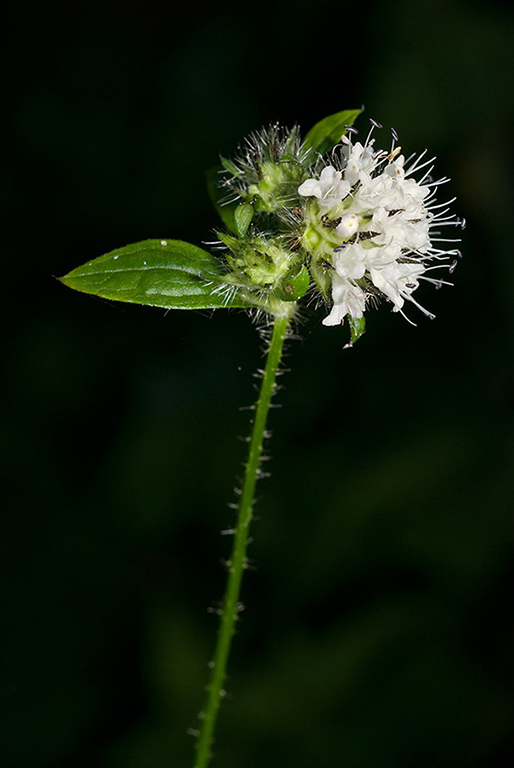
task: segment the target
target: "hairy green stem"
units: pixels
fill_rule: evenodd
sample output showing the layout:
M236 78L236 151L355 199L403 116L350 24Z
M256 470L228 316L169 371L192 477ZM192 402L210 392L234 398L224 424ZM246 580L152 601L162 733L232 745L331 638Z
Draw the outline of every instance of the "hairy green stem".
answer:
M246 555L250 524L252 519L256 482L258 477L266 425L285 339L294 307L292 303L286 306L289 310L286 314L275 317L258 399L256 404L248 458L246 465L243 485L238 508L238 518L234 533L234 539L231 557L227 564L228 576L215 652L211 665L211 678L209 683L206 704L200 715L200 728L196 748L196 759L193 768L205 768L209 762L215 727L220 702L224 694L224 684L228 659L238 613L240 591L243 573L247 563Z

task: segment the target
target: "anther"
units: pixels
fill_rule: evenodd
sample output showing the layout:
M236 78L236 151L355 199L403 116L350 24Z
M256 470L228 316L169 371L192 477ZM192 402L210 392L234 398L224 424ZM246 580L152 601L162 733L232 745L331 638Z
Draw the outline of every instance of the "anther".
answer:
M352 126L346 125L345 124L345 128L348 133L354 134L358 134L358 130Z
M383 128L382 124L371 118L370 117L370 122L374 127L379 129Z
M450 266L449 269L449 273L452 274L455 270L457 266L458 262L457 260L454 260Z
M394 128L392 128L390 129L394 140L397 141L399 140L398 134Z

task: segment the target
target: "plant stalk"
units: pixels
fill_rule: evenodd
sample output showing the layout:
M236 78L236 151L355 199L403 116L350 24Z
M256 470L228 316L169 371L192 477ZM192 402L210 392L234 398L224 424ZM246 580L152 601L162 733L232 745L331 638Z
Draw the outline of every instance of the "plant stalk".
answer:
M248 459L246 464L243 485L238 508L238 515L231 557L227 564L228 576L215 652L211 665L211 674L205 707L200 714L200 725L196 748L196 759L193 768L206 768L210 759L215 728L220 702L225 694L224 684L228 659L238 613L240 592L243 572L247 564L246 556L250 525L252 518L256 484L259 474L266 425L286 335L295 306L292 302L286 307L289 311L285 314L275 317L258 399L256 403Z

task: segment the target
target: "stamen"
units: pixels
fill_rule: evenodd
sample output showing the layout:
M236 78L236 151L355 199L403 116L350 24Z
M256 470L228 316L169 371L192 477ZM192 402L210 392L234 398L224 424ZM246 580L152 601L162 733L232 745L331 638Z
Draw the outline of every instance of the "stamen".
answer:
M400 291L400 295L409 300L416 306L430 319L435 319L435 315L427 310L413 298L411 294L407 294L402 291Z
M419 157L417 161L415 161L413 165L407 169L405 173L406 177L410 175L415 172L418 172L435 161L435 157L430 158L426 160L420 165L419 162L427 151L426 149ZM430 171L426 172L430 174Z
M450 208L446 208L434 215L432 215L431 221L436 221L447 214L449 212ZM454 213L449 218L456 218Z
M431 179L430 175L434 167L434 165L432 165L424 175L417 183L421 186L425 180L431 181Z
M425 273L432 270L437 269L442 269L446 268L450 269L451 264L436 264L438 265L434 265L425 268Z
M430 259L438 260L443 261L447 260L449 256L457 256L461 253L457 249L449 250L444 250L431 247L426 250Z
M370 118L370 122L372 126L369 132L364 145L366 147L368 144L374 129L377 128L382 128L383 126L372 118Z
M437 181L427 184L423 185L429 187L433 186L437 186L442 185L449 182L450 180L449 178L443 177L443 178Z
M435 210L439 208L441 208L454 202L454 201L458 198L454 197L449 200L445 202L441 203L437 205L428 207L429 206L424 206L430 211Z
M410 320L402 309L400 309L399 312L408 323L415 327L417 327L417 324L411 320Z
M414 162L413 166L406 169L406 175L409 173L413 172L418 166L418 164L423 158L426 154L428 150L426 148L418 157ZM411 159L415 157L415 153L408 157L407 164ZM431 158L433 159L425 162L433 162L431 161L435 158Z
M441 279L437 279L426 277L422 274L419 278L420 280L424 280L433 284L436 286L436 289L440 289L443 285L446 285L452 287L453 283Z

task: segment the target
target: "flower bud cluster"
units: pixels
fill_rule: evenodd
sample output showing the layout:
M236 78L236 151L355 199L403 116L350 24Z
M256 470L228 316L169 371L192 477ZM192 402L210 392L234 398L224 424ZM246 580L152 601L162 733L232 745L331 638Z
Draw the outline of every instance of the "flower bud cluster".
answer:
M229 249L227 283L261 295L262 299L297 300L309 288L329 306L329 312L323 321L325 325L339 325L347 315L352 323L361 320L367 308L382 299L392 303L392 310L404 314L405 302L411 302L429 317L434 317L412 296L423 279L440 287L448 282L428 275L434 269L444 267L453 272L459 252L453 245L459 240L440 237L440 227L465 224L449 212L449 202L435 206L434 197L438 186L448 180L431 181L432 162L423 155L406 161L394 132L390 150L376 150L372 133L377 124L371 120L373 126L364 144L352 141L353 128L347 127L347 132L327 159L303 148L297 130L285 131L276 126L250 137L238 158L233 161L224 160L226 203L239 202L235 217L235 235L218 235ZM421 181L414 180L413 174L423 169Z
M226 283L248 289L251 286L263 296L267 294L284 301L293 301L305 294L309 284L309 273L299 257L292 253L284 244L283 238L279 236L272 237L263 235L238 239L230 235L219 233L220 238L224 244L228 246L231 252L226 258L231 270L226 277Z
M238 157L231 161L221 158L222 165L229 175L226 181L226 187L233 194L233 198L251 202L255 210L273 214L283 208L294 204L298 197L298 187L307 176L307 170L301 162L301 145L299 131L296 127L289 131L273 124L266 130L251 135L246 141Z

